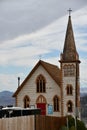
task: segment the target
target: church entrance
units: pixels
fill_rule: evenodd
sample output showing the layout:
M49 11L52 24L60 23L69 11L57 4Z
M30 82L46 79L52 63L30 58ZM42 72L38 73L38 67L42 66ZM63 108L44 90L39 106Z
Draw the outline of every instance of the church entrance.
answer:
M44 103L37 103L37 108L40 108L41 110L41 115L46 115L46 104Z
M41 115L46 115L46 100L44 96L40 95L37 99L36 101L37 107L38 108L42 109L41 110Z

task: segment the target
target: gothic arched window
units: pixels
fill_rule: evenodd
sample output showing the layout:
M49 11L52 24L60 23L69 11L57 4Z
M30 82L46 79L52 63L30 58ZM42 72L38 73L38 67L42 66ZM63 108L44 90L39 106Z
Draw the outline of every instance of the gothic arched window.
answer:
M63 70L64 68L64 75L65 77L70 76L75 76L75 66L72 64L68 65L64 65Z
M75 67L72 63L72 65L70 65L70 75L73 76L75 75Z
M73 88L71 84L68 84L66 89L67 95L72 95L73 93Z
M37 93L45 93L46 91L46 82L44 76L40 75L37 77L36 84L37 90L36 88Z
M72 101L68 101L67 106L67 112L73 112L73 105Z
M28 96L26 95L24 98L24 108L28 108L29 106L30 100Z
M54 111L59 111L59 99L57 95L53 98L53 101Z

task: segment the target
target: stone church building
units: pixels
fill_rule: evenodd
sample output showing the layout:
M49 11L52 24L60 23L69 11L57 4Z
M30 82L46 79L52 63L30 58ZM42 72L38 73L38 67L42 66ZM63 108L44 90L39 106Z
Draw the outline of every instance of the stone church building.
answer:
M57 66L53 64L48 63L44 61L40 60L38 62L34 67L29 74L22 83L17 89L13 95L14 98L15 96L15 103L17 107L21 107L26 108L28 107L33 108L41 108L41 114L44 115L64 116L67 114L75 115L75 109L79 109L80 107L80 94L79 75L79 66L80 62L78 53L77 52L74 37L73 31L72 27L71 16L69 15L66 33L63 51L60 55L60 61L59 59L60 67Z

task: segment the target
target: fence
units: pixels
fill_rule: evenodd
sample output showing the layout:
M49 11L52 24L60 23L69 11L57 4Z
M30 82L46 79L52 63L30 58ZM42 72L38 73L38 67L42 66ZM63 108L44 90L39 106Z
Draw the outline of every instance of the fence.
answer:
M58 117L48 116L37 115L33 116L23 116L19 117L5 118L0 119L0 130L59 130L61 126L65 125L66 121L66 118L64 117Z
M34 127L35 126L34 123L34 116L23 116L21 117L16 117L8 118L4 118L0 119L0 130L35 130Z
M66 117L59 117L47 116L37 115L36 117L36 121L35 126L36 124L36 130L60 130L61 126L62 126L66 124Z

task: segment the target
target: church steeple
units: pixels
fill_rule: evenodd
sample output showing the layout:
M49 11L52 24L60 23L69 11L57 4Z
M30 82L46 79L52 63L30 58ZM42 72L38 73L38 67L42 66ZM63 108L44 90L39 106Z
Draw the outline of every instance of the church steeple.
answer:
M67 28L66 33L65 39L63 52L61 56L61 62L64 61L75 61L79 60L79 57L76 49L74 37L72 25L70 11L72 10L69 10L69 15Z
M62 101L61 104L61 108L64 108L60 110L62 115L66 115L66 113L72 114L70 113L74 114L76 112L74 111L77 107L78 111L80 107L80 91L79 74L79 62L80 64L79 56L77 52L75 43L73 30L72 26L71 15L71 9L67 10L69 11L69 15L67 27L65 38L63 52L61 55L60 61L58 62L60 62L61 76L61 97ZM69 91L72 91L70 94Z

